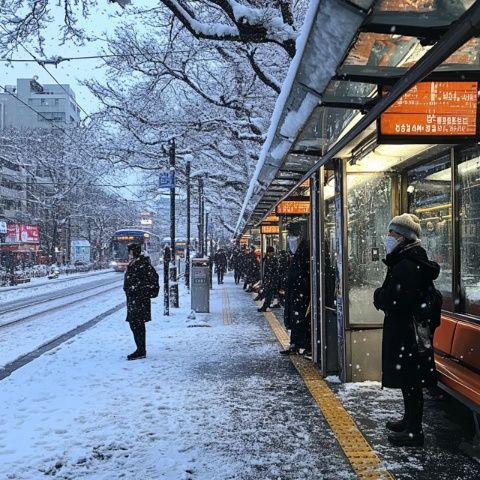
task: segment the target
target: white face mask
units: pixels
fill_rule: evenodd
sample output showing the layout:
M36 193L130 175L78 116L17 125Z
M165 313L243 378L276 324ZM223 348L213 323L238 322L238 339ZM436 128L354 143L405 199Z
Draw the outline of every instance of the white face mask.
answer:
M297 236L288 236L288 243L290 251L294 254L296 251L298 247L299 241L299 237Z
M402 242L398 240L394 237L389 235L384 239L384 244L387 255L388 254L392 253L395 249Z

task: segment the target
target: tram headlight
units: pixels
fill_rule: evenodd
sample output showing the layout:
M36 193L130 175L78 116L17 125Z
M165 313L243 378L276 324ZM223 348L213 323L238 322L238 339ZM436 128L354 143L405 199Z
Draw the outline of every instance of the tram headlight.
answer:
M115 261L111 261L110 264L111 267L115 267L119 264Z

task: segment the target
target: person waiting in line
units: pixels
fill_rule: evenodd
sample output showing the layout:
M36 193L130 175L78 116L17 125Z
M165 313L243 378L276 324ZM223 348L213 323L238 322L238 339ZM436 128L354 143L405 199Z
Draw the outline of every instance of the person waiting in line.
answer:
M422 446L424 442L422 423L423 411L423 388L436 385L436 371L432 350L424 352L419 348L415 319L416 314L424 304L419 300L439 274L440 268L437 263L429 260L426 252L420 245L421 226L418 217L406 213L393 218L388 226L388 234L385 239L387 273L383 285L374 292L374 306L385 313L382 344L382 387L401 389L404 403L404 414L401 420L387 422L386 426L391 432L387 439L396 446Z
M246 253L244 260L244 289L248 292L254 291L254 286L260 279L260 266L256 254L256 249L253 244L250 248L250 252Z
M290 257L289 253L285 250L281 250L278 257L279 269L279 285L278 296L280 305L284 307L285 301L285 292L287 283L287 279L288 271L290 263Z
M285 300L284 321L286 328L290 330L290 344L288 348L279 352L286 355L290 354L303 353L310 355L311 348L310 327L310 315L306 314L310 301L310 258L309 245L307 240L302 233L302 222L290 222L287 226L287 230L288 234L287 239L289 248L293 256L290 262L287 275L287 282L285 288Z
M265 300L262 306L257 310L260 312L264 312L271 307L272 302L278 290L279 280L278 264L273 245L266 248L266 255L264 259L263 268L262 295Z
M221 247L216 253L214 257L215 267L215 268L217 275L217 280L218 284L223 284L224 275L227 269L227 257L225 252Z
M146 332L145 323L151 320L151 298L156 297L159 289L158 276L148 257L142 254L140 244L132 243L127 246L130 261L125 274L123 288L126 294L127 308L127 316L126 321L129 322L136 346L136 351L126 357L129 360L141 359L146 357Z
M234 272L235 283L240 284L241 279L244 278L245 265L246 251L246 246L242 245L235 259Z

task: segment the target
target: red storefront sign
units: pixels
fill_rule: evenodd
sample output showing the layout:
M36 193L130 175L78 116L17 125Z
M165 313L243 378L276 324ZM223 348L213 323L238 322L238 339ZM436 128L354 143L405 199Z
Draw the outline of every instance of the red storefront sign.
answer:
M14 224L8 224L7 227L6 243L29 243L38 244L40 243L39 234L39 227L36 225Z

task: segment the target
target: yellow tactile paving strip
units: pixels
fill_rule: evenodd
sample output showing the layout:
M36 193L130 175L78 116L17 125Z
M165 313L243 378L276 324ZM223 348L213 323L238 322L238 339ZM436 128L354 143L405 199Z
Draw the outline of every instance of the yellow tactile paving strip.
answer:
M322 378L313 363L298 355L290 355L290 359L302 377L307 387L315 400L355 472L359 479L372 480L393 480L394 476L383 467L380 460L355 423L333 392ZM282 347L287 348L289 344L289 336L272 312L264 312L265 316Z
M228 290L224 287L223 288L222 293L223 315L223 323L226 325L230 325L232 324L232 320L230 306Z

